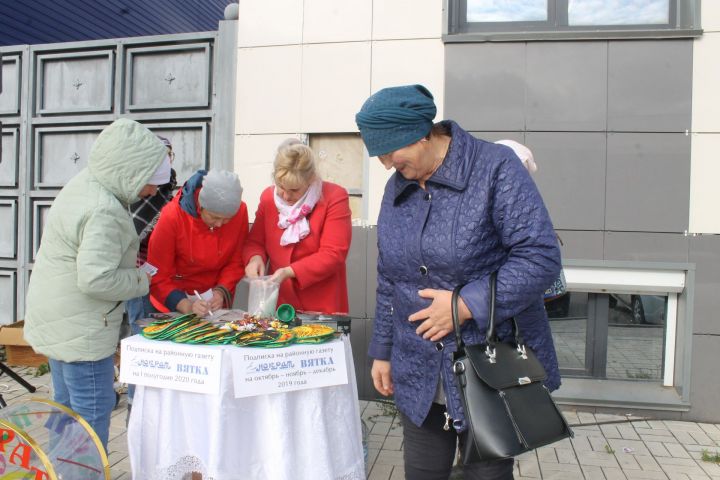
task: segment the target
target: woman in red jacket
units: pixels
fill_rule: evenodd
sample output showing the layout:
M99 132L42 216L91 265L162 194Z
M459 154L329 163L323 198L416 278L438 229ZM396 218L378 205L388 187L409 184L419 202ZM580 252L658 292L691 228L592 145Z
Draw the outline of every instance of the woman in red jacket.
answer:
M283 142L278 150L274 164L273 178L275 185L268 188L262 193L254 222L243 252L246 276L252 278L264 275L268 257L270 262L268 272L280 286L278 304L287 303L293 305L296 310L329 313L348 313L348 301L345 263L351 240L351 214L347 192L342 186L320 180L316 168L313 150L294 139Z
M198 170L185 184L182 190L162 211L149 243L148 262L158 268L150 286L150 299L154 307L162 312L175 311L186 313L193 312L203 317L211 311L231 307L236 285L244 275L242 251L248 232L248 215L246 205L241 201L242 189L237 175L231 172ZM207 295L207 300L196 300L196 292Z

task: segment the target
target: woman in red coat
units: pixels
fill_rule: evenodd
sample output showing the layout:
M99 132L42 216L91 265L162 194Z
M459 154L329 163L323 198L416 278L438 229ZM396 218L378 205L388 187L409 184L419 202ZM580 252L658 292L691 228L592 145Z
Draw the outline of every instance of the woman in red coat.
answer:
M183 313L193 312L202 316L219 309L231 307L236 285L244 275L244 264L242 260L242 249L248 233L248 215L246 205L241 201L242 189L237 175L228 171L200 170L185 183L182 190L162 211L149 243L148 262L159 269L152 279L150 291L152 305L161 312L176 311ZM196 300L196 292L207 295L206 300Z
M280 145L274 164L273 178L275 185L265 189L261 196L255 220L244 248L245 274L251 278L265 275L265 266L269 258L268 274L272 274L272 279L280 284L278 304L287 303L293 305L299 311L346 314L348 310L348 301L345 263L351 240L351 214L347 192L343 187L320 179L316 169L313 150L296 140L289 140Z

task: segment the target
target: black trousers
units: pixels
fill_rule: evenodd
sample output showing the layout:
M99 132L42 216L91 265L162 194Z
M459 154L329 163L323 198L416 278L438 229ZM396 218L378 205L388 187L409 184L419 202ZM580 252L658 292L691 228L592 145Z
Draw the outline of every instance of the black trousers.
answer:
M433 404L427 417L421 427L415 426L404 414L400 413L403 424L405 480L448 480L456 453L457 441L464 442L463 434L458 435L452 427L447 432L443 428L445 421L445 405ZM463 479L468 480L513 480L513 472L514 458L499 461L474 463L463 467Z

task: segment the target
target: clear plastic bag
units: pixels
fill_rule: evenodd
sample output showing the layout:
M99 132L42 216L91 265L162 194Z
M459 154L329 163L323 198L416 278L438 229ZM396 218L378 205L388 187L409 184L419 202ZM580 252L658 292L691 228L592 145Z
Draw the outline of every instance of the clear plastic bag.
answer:
M271 276L263 276L255 278L244 278L249 284L248 311L250 314L268 317L274 316L278 298L279 290L279 284L270 280Z

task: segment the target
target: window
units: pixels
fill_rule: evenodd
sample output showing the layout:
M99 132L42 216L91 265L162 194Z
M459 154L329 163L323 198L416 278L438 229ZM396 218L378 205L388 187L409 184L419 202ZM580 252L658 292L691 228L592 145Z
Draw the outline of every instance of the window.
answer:
M588 266L571 266L565 269L568 285L568 293L546 306L558 347L561 369L567 374L597 378L632 380L651 380L673 386L674 378L678 295L685 291L685 273L677 270L645 268L629 268L622 265L616 268Z
M447 0L449 5L447 34L444 38L447 42L481 41L543 40L579 38L692 37L701 35L699 15L700 11L699 0Z
M692 328L692 301L695 267L689 264L578 260L568 260L563 263L569 292L546 305L564 384L554 395L560 403L594 406L631 406L643 408L682 410L689 408L689 381Z
M605 379L664 382L666 359L674 357L673 353L665 350L667 334L668 305L676 305L674 294L659 295L620 293L598 294L586 292L572 291L546 305L550 319L561 371L565 375Z
M356 223L366 217L363 194L364 190L364 173L367 169L365 162L364 145L358 133L341 134L311 134L309 138L309 144L317 156L320 175L324 180L338 184L346 188L350 197L350 205L352 213L352 218Z

